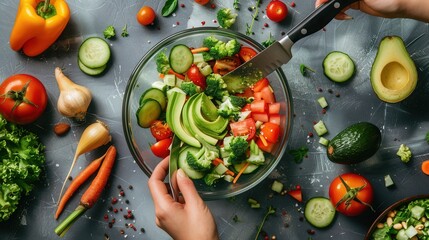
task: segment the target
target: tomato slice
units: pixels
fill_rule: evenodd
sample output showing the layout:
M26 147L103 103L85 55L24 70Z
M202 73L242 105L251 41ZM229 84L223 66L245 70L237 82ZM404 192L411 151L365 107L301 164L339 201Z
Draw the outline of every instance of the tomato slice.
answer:
M151 133L157 141L159 141L167 138L171 138L173 135L173 133L167 123L160 120L156 120L151 124L150 129Z
M270 142L264 141L263 141L259 138L257 138L256 143L260 149L264 151L264 152L271 153L274 148L274 146L275 144Z
M269 86L269 80L266 78L264 78L260 80L253 85L252 88L254 92L259 92L265 87Z
M255 136L256 130L255 120L251 118L247 118L247 119L241 121L230 123L231 130L234 136L248 136L247 139L248 140L252 139Z
M168 138L158 141L150 147L153 154L158 157L163 158L167 157L170 153L170 149L169 148L172 142L172 138Z
M216 61L213 67L213 72L222 75L224 75L229 72L241 65L241 62L238 56L234 56L232 57L227 57L222 59L216 60Z
M248 61L256 55L257 55L257 52L253 49L249 47L243 46L240 49L238 54L241 60L245 62Z
M280 126L271 122L267 122L263 124L262 123L260 130L260 135L265 138L268 142L274 143L278 141L280 134Z
M267 113L268 111L268 107L267 103L263 100L254 100L251 104L251 109L252 113Z
M200 71L198 67L194 64L187 70L186 75L188 78L190 80L196 85L204 89L206 88L206 78Z

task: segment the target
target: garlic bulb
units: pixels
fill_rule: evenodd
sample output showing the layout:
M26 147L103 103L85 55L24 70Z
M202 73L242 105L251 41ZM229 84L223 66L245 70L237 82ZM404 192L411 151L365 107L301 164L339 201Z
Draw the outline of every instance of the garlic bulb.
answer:
M60 95L58 99L57 106L58 111L64 116L69 117L75 118L80 121L85 119L86 113L92 99L92 95L89 89L83 86L74 83L66 76L62 72L61 68L57 67L55 69L55 77L57 81L60 92Z

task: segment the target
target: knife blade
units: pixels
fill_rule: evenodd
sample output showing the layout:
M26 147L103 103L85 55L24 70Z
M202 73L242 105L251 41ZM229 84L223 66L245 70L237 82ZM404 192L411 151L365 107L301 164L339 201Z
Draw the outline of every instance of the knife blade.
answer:
M303 38L320 30L328 24L339 13L345 8L358 0L332 0L318 7L303 20L288 32L285 37L274 43L237 68L223 76L223 79L227 86L227 90L232 93L239 92L252 85L262 78L267 76L283 65L287 63L292 57L291 49L294 43Z
M177 177L178 161L180 150L181 140L175 135L174 134L170 150L169 167L169 173L168 178L172 196L175 201L178 201L179 194L179 190L177 182Z

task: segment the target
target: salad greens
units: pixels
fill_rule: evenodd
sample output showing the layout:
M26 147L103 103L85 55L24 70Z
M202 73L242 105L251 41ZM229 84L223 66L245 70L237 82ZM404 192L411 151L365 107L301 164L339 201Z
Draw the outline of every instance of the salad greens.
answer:
M8 122L5 118L0 115L0 157L2 160L0 163L0 222L8 220L17 208L22 195L28 195L33 188L33 184L39 179L45 161L45 157L43 152L45 147L39 140L35 134L18 125Z

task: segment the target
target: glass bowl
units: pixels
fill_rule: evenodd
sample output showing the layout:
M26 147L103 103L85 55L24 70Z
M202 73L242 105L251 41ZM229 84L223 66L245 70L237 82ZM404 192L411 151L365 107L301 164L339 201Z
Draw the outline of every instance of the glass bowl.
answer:
M138 63L131 75L126 88L123 101L123 114L122 118L124 134L129 148L132 155L145 174L149 177L156 166L162 159L153 155L150 149L150 145L156 142L149 129L142 128L137 124L136 111L139 106L139 100L142 93L149 88L154 81L159 78L159 73L157 72L155 59L158 52L162 50L166 49L168 53L172 46L181 43L191 47L197 47L202 46L203 39L208 36L214 36L220 40L226 41L234 38L238 40L242 45L251 47L260 52L264 47L248 36L232 31L210 27L203 27L184 30L170 36L162 40L146 53ZM194 181L197 189L201 197L205 200L226 198L231 197L244 192L250 189L259 183L269 175L275 168L281 159L285 151L292 124L291 120L292 98L283 71L280 69L268 76L276 98L276 101L281 103L281 132L279 141L276 144L271 154L267 154L265 164L261 166L253 173L241 176L237 183L233 184L225 181L220 181L213 186L208 186L201 180Z

